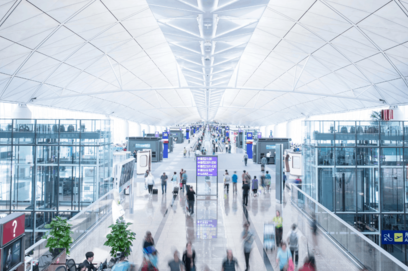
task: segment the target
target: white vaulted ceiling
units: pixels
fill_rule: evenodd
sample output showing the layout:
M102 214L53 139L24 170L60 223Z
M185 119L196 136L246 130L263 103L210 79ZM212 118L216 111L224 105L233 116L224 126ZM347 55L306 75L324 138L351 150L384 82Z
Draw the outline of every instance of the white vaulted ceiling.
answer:
M137 122L164 125L197 121L202 119L241 124L267 125L305 116L353 110L387 104L408 104L408 0L173 0L0 0L0 101L20 102L111 115Z

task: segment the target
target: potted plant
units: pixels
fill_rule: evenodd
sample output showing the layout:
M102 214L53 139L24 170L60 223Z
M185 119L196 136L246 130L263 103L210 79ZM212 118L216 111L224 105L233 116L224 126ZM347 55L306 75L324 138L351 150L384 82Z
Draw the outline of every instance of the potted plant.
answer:
M107 241L103 244L111 248L110 255L115 258L117 252L121 252L125 253L125 257L130 255L132 243L135 239L136 234L127 228L133 223L126 223L124 219L120 217L115 224L110 225L111 231L107 236Z
M51 231L46 232L42 239L47 239L46 247L49 248L50 253L55 257L61 253L65 249L67 254L69 254L69 250L73 241L71 234L72 233L71 229L72 225L67 222L67 220L57 216L56 218L52 219L51 223L46 225L45 228L49 228Z

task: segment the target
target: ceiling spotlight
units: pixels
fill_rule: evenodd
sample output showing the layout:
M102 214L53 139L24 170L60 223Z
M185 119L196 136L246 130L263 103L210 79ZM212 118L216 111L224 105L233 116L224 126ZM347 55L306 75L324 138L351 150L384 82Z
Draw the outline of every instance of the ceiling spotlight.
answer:
M34 102L37 98L35 97L33 98L32 99L31 97L30 102Z
M381 99L378 100L382 102L385 104L387 102L385 100Z

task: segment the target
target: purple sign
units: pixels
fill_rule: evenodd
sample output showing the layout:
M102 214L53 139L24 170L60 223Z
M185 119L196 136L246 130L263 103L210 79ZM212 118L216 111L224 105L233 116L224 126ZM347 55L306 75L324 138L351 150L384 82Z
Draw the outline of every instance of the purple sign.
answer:
M197 238L202 239L210 239L217 238L217 220L215 219L204 219L200 220L197 220L196 225L197 223L197 231L196 229Z
M197 156L196 164L197 170L197 176L217 176L217 170L218 172L217 165L218 160L217 162L218 157L216 156Z
M155 133L155 137L159 137L159 132L157 130Z
M263 133L259 132L258 131L257 138L262 138L262 134Z

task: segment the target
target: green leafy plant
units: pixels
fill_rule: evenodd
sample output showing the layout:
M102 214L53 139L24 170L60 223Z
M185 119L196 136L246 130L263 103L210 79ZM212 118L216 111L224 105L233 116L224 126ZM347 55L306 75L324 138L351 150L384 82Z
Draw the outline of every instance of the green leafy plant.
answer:
M381 111L372 111L371 116L370 114L370 118L374 121L381 121L382 119L381 115Z
M107 240L104 245L112 248L110 252L111 256L115 257L117 252L121 252L125 253L125 257L130 255L130 247L132 246L132 242L136 239L136 234L127 228L133 223L126 223L123 218L119 218L115 224L110 225L111 231L107 236Z
M48 247L51 253L55 253L55 250L62 249L60 250L66 249L66 253L69 254L69 250L73 241L71 235L73 232L71 231L72 225L67 222L67 220L57 216L56 218L52 219L51 223L46 225L45 228L52 229L43 236L43 239L47 239L46 247Z

